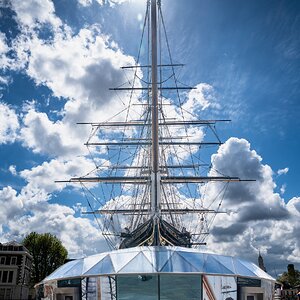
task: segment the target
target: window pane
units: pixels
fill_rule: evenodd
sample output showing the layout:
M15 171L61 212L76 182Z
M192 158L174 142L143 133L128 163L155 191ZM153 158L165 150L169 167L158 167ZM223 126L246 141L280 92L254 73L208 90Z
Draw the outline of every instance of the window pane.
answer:
M14 272L13 271L9 271L9 274L8 283L12 283L13 279L13 274Z
M3 271L3 273L2 282L5 283L7 282L8 272L9 271Z
M16 265L17 260L16 257L12 257L11 260L11 265Z
M164 274L160 276L160 300L180 300L184 299L195 300L199 300L201 296L201 275L172 275Z
M12 292L10 288L7 288L6 291L6 297L5 298L7 299L11 299L11 294Z
M143 299L144 300L158 300L158 275L131 275L127 276L120 275L116 277L117 281L117 299L120 300Z

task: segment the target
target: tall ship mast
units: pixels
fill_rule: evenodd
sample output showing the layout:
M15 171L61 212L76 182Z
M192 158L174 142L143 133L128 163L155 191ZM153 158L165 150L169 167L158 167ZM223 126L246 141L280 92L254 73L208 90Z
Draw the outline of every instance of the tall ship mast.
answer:
M204 253L197 248L205 245L211 224L218 213L223 213L222 200L228 184L245 180L237 177L225 175L212 168L211 156L222 143L217 134L216 125L230 120L202 119L199 111L193 109L189 102L194 88L181 83L178 74L183 65L173 61L169 46L160 1L152 0L147 3L140 45L136 62L122 67L123 71L129 73L127 82L111 89L122 102L123 107L114 117L104 122L80 123L91 126L91 133L86 143L96 167L86 175L63 181L73 185L81 184L89 209L86 213L94 217L108 244L115 249L72 261L67 263L45 278L39 285L44 293L42 297L69 296L72 287L74 299L92 299L123 300L127 299L206 300L272 299L273 288L275 280L252 263L235 257Z
M196 247L204 245L211 223L220 211L222 196L228 183L242 180L237 177L227 176L212 169L210 163L205 163L204 159L209 159L209 151L222 144L217 134L216 124L227 120L204 120L184 108L184 97L195 88L182 84L177 75L177 69L181 69L184 65L173 62L161 7L161 1L152 0L147 3L139 51L136 64L121 67L126 72L131 72L131 79L119 87L111 88L124 101L124 109L116 115L115 119L106 122L78 123L91 126L91 135L86 143L95 163L95 169L84 176L73 178L62 182L79 183L82 187L90 208L86 213L94 215L100 228L109 245L115 248L127 248L139 246L171 246ZM205 191L210 184L217 184L219 190L215 198L206 198ZM201 154L208 149L206 155Z

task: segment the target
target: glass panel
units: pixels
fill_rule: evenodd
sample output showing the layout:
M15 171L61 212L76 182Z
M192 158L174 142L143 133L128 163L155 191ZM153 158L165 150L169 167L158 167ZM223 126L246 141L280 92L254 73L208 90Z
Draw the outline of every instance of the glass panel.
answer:
M153 300L159 300L158 293L158 276L156 275L140 274L142 275L128 275L130 276L121 275L117 276L116 280L117 286L117 300L130 300L134 299Z
M177 275L162 274L160 277L160 300L180 300L184 299L195 300L199 300L201 297L201 275Z
M203 299L227 300L236 300L237 298L237 285L236 280L234 277L228 276L208 276L204 275L203 278Z
M268 300L272 300L273 299L273 295L274 287L275 283L270 281L264 280L261 281L261 286L263 287L265 292L264 299Z
M149 300L181 300L185 299L194 300L201 300L201 275L185 275L163 274L161 275L145 274L139 275L120 275L116 277L117 289L117 299L120 300L138 299Z

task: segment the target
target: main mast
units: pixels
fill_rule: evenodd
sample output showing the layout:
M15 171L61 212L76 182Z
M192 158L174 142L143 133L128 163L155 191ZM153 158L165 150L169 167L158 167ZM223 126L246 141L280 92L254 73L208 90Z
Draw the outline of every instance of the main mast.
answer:
M237 177L225 176L202 176L199 172L200 164L194 164L193 159L187 164L178 157L174 151L175 146L188 147L190 156L194 155L191 147L198 147L198 152L202 147L222 144L214 129L215 122L223 122L229 120L186 120L181 116L169 120L165 119L158 102L158 90L176 90L178 95L179 90L190 90L194 87L178 86L174 68L183 64L173 64L169 51L170 64L158 63L158 50L162 48L161 40L158 41L158 27L162 28L167 39L159 0L148 0L141 43L142 44L146 24L148 24L148 45L151 52L151 64L140 64L140 51L136 65L121 67L125 69L150 68L152 77L143 82L148 85L135 87L135 79L130 87L120 86L109 90L122 91L131 91L140 90L149 91L148 103L139 120L114 121L83 123L92 125L92 130L86 146L107 147L106 151L114 151L115 147L119 147L119 152L111 157L111 165L103 166L96 164L96 168L85 176L72 178L58 182L80 183L86 189L84 183L98 183L107 189L108 195L107 203L94 211L89 201L88 203L92 211L85 213L106 215L103 222L103 235L110 244L114 247L113 241L110 237L114 235L119 242L118 248L127 248L144 245L149 246L160 246L168 245L189 247L204 244L204 238L208 231L208 226L204 217L209 214L216 215L218 211L195 201L196 197L191 195L191 185L206 184L210 182L228 182L244 181ZM189 140L186 129L190 126L205 126L211 129L212 135L217 141L208 142ZM118 133L122 127L120 141L116 141L115 137L99 138L96 133L102 131L103 136L116 129ZM158 78L158 68L171 68L173 74L165 80ZM175 126L185 128L185 136L172 136L168 130ZM135 127L138 131L137 137L125 136L125 131ZM198 220L192 228L186 229L184 215L189 220ZM190 197L183 196L176 185L185 185ZM125 193L127 200L117 196L115 186L119 187L121 193ZM146 159L134 159L143 153L147 155ZM88 196L99 202L90 190ZM173 160L168 158L174 152L175 165ZM169 85L172 77L176 85ZM133 170L129 173L123 174L124 170ZM130 104L127 109L127 117L129 114ZM158 82L167 82L164 86ZM135 70L134 78L138 78ZM132 186L124 189L124 185ZM128 226L124 226L126 218ZM120 227L114 225L115 220ZM135 147L132 152L129 147ZM131 152L133 157L127 154ZM186 171L190 169L193 173ZM106 128L110 129L107 133Z
M156 0L151 0L151 78L152 92L151 97L152 135L151 167L151 211L153 220L154 236L154 245L159 245L159 235L158 222L160 215L160 182L159 159L159 142L158 133L159 129L158 116L158 98L157 75L157 7Z

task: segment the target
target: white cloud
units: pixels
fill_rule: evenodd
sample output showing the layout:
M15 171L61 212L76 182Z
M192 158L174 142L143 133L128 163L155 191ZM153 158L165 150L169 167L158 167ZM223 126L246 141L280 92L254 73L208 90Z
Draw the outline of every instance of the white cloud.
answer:
M61 191L66 185L62 183L55 183L56 180L67 180L73 177L78 177L83 175L92 170L95 166L93 162L83 157L76 157L70 161L65 161L54 159L49 162L44 162L43 164L33 168L30 170L24 170L19 172L20 176L28 182L27 189L36 190L43 190L47 193L51 193L55 191Z
M295 197L293 198L287 203L287 207L291 214L292 214L296 217L300 217L300 197Z
M91 0L78 0L78 3L83 6L86 7L91 5L93 1Z
M84 138L86 138L87 134L86 128L82 127L75 130L74 124L66 124L61 121L52 122L46 113L37 112L34 108L30 108L28 112L24 115L23 122L23 127L20 131L20 138L23 142L24 146L31 148L33 152L47 154L51 157L61 156L62 157L72 156L85 153L84 142Z
M2 54L6 54L4 53L8 52L9 48L6 42L6 37L4 33L0 32L0 55Z
M23 25L27 26L31 28L41 24L50 23L53 27L57 27L62 24L59 18L55 16L55 8L53 2L50 0L45 0L41 1L37 0L28 0L24 1L20 0L12 0L11 3L12 8L16 13L18 21Z
M81 29L77 35L73 35L68 31L63 33L56 32L54 40L45 43L34 35L29 39L24 37L19 39L15 46L20 63L15 62L15 67L26 66L26 72L38 84L47 86L55 96L65 98L66 102L61 114L61 121L52 122L45 113L36 112L34 108L29 109L23 120L25 126L20 133L23 144L37 153L45 153L52 156L73 155L83 150L80 146L85 140L89 132L87 127L79 126L74 130L75 122L98 121L106 120L114 115L128 104L129 97L125 95L122 99L123 104L120 104L120 100L117 94L108 89L121 83L128 82L125 74L119 67L123 65L134 64L133 58L125 55L105 36L101 35L97 27ZM131 101L137 101L137 96Z
M212 156L212 163L213 169L209 175L222 174L232 176L237 176L243 179L255 179L255 182L230 183L226 190L222 204L221 210L229 212L225 214L218 215L212 228L212 233L208 238L208 250L230 255L239 255L254 260L257 256L258 250L263 250L268 260L273 262L275 267L279 268L283 268L282 264L287 259L291 262L300 262L296 255L299 253L300 246L298 242L299 238L299 229L296 225L300 212L299 198L293 198L286 205L280 195L275 192L276 185L273 179L273 170L267 165L262 164L262 158L253 150L251 150L250 143L243 139L231 138L222 145L217 153ZM220 183L215 184L210 184L206 189L205 199L209 200L214 195L220 190Z
M233 176L237 176L242 179L254 179L256 182L232 183L228 185L224 200L224 207L230 207L234 210L238 204L239 216L238 218L240 222L253 220L274 219L286 218L287 212L283 201L278 194L274 193L274 189L276 185L272 178L273 173L270 167L261 163L262 159L255 151L250 149L250 143L243 139L231 138L221 146L217 154L212 156L212 163L213 169L211 172L212 175L217 175L216 170L222 174ZM252 209L255 207L259 207L259 209Z
M18 214L22 212L23 204L23 203L19 197L17 197L17 193L14 189L9 186L0 190L0 225L1 223L0 229L0 233L3 229L3 224L7 224L8 220L12 219L13 218Z
M183 104L182 108L183 108L187 116L185 116L191 118L191 113L192 115L196 115L200 112L198 111L203 111L209 108L220 109L220 104L216 102L215 95L214 97L213 91L213 87L210 85L206 83L200 83L194 87L197 88L192 90L188 93L187 101Z
M131 0L94 0L96 2L101 5L108 4L111 6L112 6L124 3L129 1ZM86 6L90 6L93 2L93 0L82 0L78 0L78 3L83 6L86 7Z
M278 175L281 176L279 175L284 175L288 173L289 169L288 167L287 167L283 169L279 169L277 172Z
M286 184L283 184L280 189L281 196L282 195L285 193L286 189Z
M133 58L122 54L120 50L111 48L107 37L100 34L96 28L83 29L76 35L72 36L71 34L61 35L57 35L54 42L46 44L39 40L32 41L31 50L27 74L35 80L37 84L43 84L49 87L57 97L64 97L70 100L65 107L65 118L76 122L97 117L101 117L98 111L104 111L104 104L106 107L106 116L116 111L116 106L112 101L115 94L108 90L109 88L127 81L124 72L120 70L120 66L130 64L135 64Z
M0 69L6 69L10 64L10 59L8 58L7 53L9 50L9 46L8 48L6 37L4 33L0 32ZM0 84L7 84L5 78L6 77L0 76Z
M18 118L16 112L12 109L6 104L0 102L0 121L1 119L0 128L0 144L4 144L10 142L14 142L17 136L17 132L19 128L19 123Z
M3 85L7 85L6 86L10 83L11 79L9 76L0 76L0 86ZM2 88L0 87L0 91Z
M17 175L16 166L15 165L11 165L10 167L9 165L9 170L12 175Z
M78 217L75 216L75 211L69 207L57 204L44 203L43 205L37 205L31 208L30 214L25 214L21 217L12 219L7 222L10 232L4 235L4 238L8 240L15 239L21 240L29 233L33 231L40 233L44 233L49 232L57 236L68 250L70 258L78 258L86 255L98 253L107 250L107 246L99 230L92 221L86 218Z

